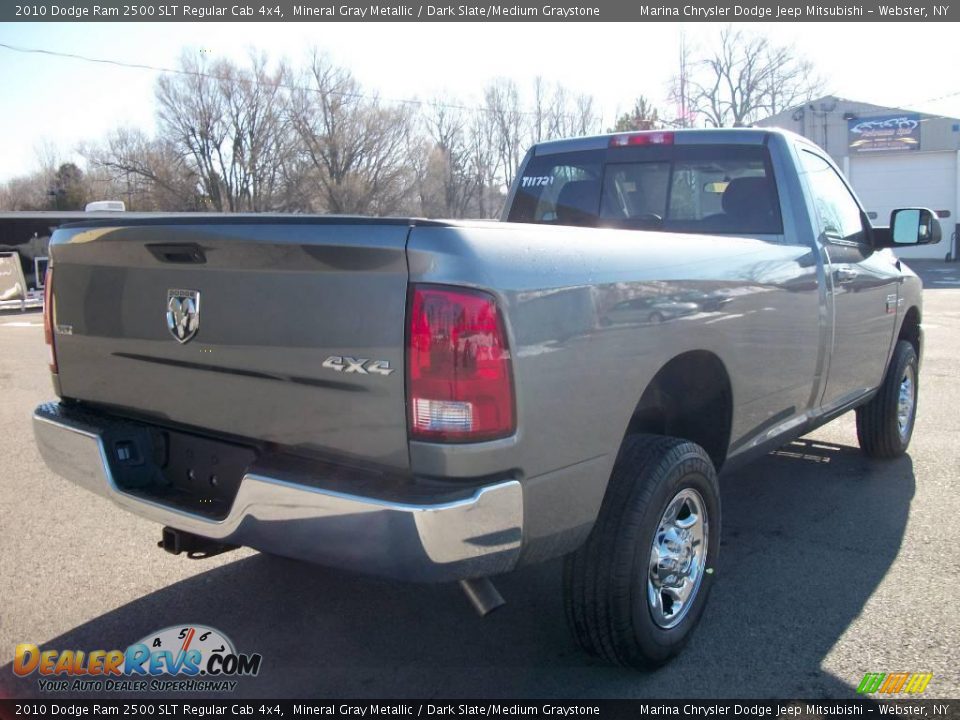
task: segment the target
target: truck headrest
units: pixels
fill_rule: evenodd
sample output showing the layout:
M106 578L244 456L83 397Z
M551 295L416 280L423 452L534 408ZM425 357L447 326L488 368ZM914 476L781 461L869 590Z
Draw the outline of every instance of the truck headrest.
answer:
M583 225L596 225L600 201L600 186L598 182L589 180L568 181L561 189L557 199L556 210L557 218L562 224Z
M774 211L774 198L771 184L766 177L742 177L731 180L723 193L721 201L723 211L729 215L743 217L755 217L769 215Z

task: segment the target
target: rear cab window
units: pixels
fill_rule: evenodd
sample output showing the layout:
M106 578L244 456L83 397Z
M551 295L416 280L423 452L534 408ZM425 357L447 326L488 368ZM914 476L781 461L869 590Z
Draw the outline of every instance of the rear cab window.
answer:
M702 145L645 146L578 151L531 156L519 180L508 220L512 222L638 229L715 234L780 235L783 231L774 177L766 148L754 145Z

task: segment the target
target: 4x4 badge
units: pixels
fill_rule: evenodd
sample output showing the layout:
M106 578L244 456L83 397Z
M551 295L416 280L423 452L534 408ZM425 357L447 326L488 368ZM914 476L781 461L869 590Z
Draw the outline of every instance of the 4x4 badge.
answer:
M338 372L365 374L377 374L387 376L391 374L394 370L390 367L389 361L373 360L362 358L355 358L344 356L330 356L322 363L322 367L334 370Z
M187 342L195 336L199 327L200 291L177 289L169 289L167 295L167 301L166 318L168 329L175 339L182 344Z

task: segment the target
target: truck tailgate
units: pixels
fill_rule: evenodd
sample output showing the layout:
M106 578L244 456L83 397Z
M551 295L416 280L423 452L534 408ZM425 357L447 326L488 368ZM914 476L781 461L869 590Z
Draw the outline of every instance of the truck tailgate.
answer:
M399 469L408 466L403 367L407 271L405 250L409 221L321 218L220 216L215 218L118 219L110 225L88 224L57 230L52 241L55 340L62 396L102 404L132 415L313 452L359 458ZM175 312L173 330L167 324L171 298Z

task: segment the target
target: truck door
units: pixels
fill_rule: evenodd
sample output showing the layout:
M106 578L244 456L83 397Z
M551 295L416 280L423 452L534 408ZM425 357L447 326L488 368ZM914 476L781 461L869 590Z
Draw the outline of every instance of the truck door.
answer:
M884 372L895 325L900 274L891 253L871 248L866 217L852 192L838 171L823 157L805 148L800 153L814 210L814 222L827 257L828 310L833 318L832 345L822 406L828 410L846 403L879 385Z

